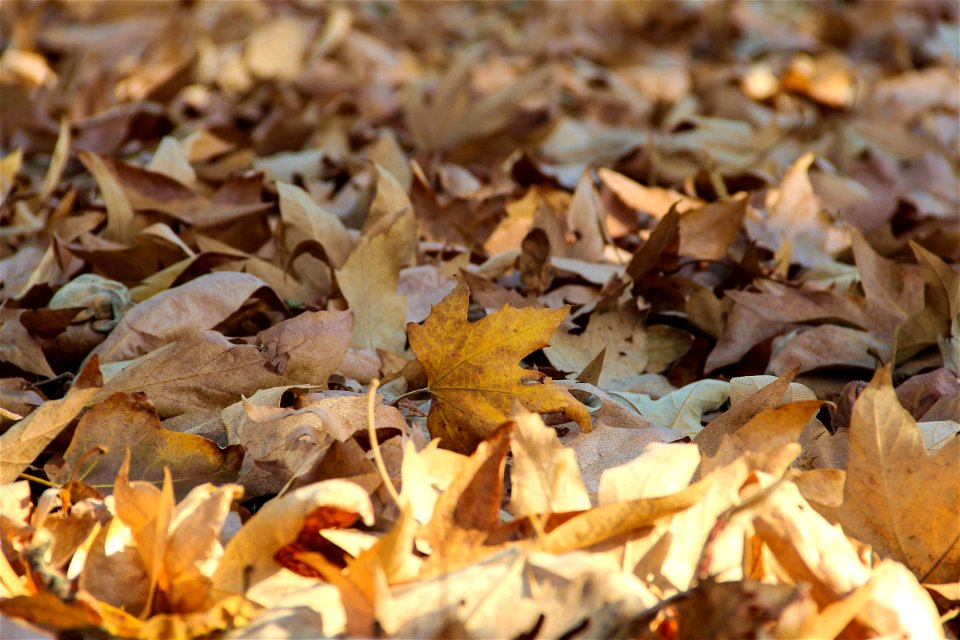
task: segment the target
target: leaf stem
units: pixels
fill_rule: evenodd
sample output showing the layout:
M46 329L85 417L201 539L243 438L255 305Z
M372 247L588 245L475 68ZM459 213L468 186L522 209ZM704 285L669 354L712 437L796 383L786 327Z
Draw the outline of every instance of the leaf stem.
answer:
M374 379L371 383L368 392L367 414L368 424L368 431L372 450L378 471L392 499L397 506L400 507L400 498L387 471L382 457L377 439L375 426L374 422L375 418L375 405L376 391L380 384L379 379Z
M45 486L54 488L58 488L60 486L48 480L35 476L25 473L20 473L19 477Z

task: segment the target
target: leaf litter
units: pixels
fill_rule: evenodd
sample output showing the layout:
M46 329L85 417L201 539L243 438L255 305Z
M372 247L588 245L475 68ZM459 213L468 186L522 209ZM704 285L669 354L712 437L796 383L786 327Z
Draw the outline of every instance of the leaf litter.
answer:
M958 637L960 563L960 205L958 11L955 3L674 2L516 3L3 3L0 66L0 484L0 614L4 633L142 638L380 636L403 637Z

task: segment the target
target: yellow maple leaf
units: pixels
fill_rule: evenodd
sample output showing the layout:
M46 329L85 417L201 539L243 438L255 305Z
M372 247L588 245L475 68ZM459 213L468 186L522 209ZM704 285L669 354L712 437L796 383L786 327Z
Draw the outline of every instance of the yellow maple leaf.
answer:
M469 453L512 413L516 402L533 412L546 413L562 411L585 431L590 431L590 417L586 407L573 398L566 389L554 384L543 373L519 367L519 359L549 344L549 338L568 311L568 307L554 310L518 309L509 305L474 323L467 321L468 291L462 279L454 291L433 307L431 314L422 324L408 324L408 336L412 350L426 371L429 390L434 398L428 418L428 428L434 438L443 437L441 446Z

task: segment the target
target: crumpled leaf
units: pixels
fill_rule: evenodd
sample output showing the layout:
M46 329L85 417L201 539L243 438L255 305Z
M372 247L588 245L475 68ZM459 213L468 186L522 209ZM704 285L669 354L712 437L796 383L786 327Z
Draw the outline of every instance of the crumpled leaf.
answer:
M540 413L563 411L589 432L590 418L586 409L565 390L555 385L542 374L517 366L516 362L536 349L547 345L549 336L559 324L568 309L550 310L517 309L509 305L474 324L467 321L468 293L466 285L461 281L453 292L433 308L431 315L420 325L409 324L407 329L412 349L426 371L430 391L434 398L427 424L433 437L441 437L445 446L461 452L470 451L511 413L515 403Z
M843 504L839 512L840 521L850 534L870 544L883 556L903 562L923 582L944 582L960 574L960 535L954 525L960 515L960 476L956 472L956 462L960 454L960 439L954 438L936 455L929 455L915 421L899 404L892 386L889 366L880 369L854 405L851 427L850 450Z
M242 594L260 582L279 572L289 571L275 560L275 554L289 544L294 542L308 523L322 523L313 528L327 527L336 528L348 526L360 518L367 525L373 525L372 505L366 492L356 484L338 479L325 481L301 488L265 504L226 545L223 557L212 579L212 593L215 599L232 594Z

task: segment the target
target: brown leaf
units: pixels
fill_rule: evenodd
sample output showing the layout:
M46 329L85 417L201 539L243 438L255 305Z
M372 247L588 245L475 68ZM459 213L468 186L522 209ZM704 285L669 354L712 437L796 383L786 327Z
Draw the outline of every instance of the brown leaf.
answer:
M404 255L411 244L415 243L415 227L411 216L402 216L384 233L364 237L336 275L339 286L350 307L355 319L353 345L361 348L372 349L379 348L398 353L403 352L406 341L404 329L407 312L407 300L397 289Z
M158 294L137 305L124 316L105 341L93 351L105 362L132 359L182 338L200 329L211 329L226 319L259 289L266 287L266 283L252 275L233 272L219 272L202 276L182 285Z
M793 580L811 585L812 595L821 607L829 606L848 596L857 587L869 585L871 592L854 612L860 620L884 634L930 637L943 637L936 609L914 577L901 566L885 561L873 570L863 563L856 550L840 529L831 525L808 507L795 486L788 484L781 487L768 502L769 506L753 520L758 533Z
M107 160L87 151L78 151L78 157L96 179L106 204L107 214L107 223L104 233L104 239L128 245L132 243L135 233L133 208L114 175L110 170Z
M706 474L718 467L732 463L742 456L748 456L755 451L760 451L771 446L780 447L792 443L798 444L804 427L817 411L821 404L818 400L793 402L780 406L763 410L735 431L724 435L715 456L703 458L701 473Z
M537 414L521 412L514 416L515 427L511 434L511 449L513 453L513 466L511 472L511 493L510 510L514 517L590 509L590 500L580 476L575 453L561 445L557 438L555 430L546 426Z
M604 505L579 514L550 531L537 545L541 549L555 553L561 553L572 550L585 548L621 534L652 524L661 519L682 511L697 503L707 494L711 480L707 479L674 494L653 498L647 498Z
M960 536L955 525L960 507L960 474L956 473L957 461L960 457L960 439L954 438L935 456L928 455L916 423L897 401L888 367L879 370L855 404L851 424L850 458L848 463L843 505L839 513L841 523L852 535L873 545L881 555L904 562L922 581L936 583L948 580L960 573Z
M633 390L643 378L644 372L662 372L689 349L691 342L690 336L681 330L664 325L645 327L639 314L633 310L626 308L618 311L596 312L592 315L585 331L577 335L563 332L551 337L551 345L543 351L555 367L564 371L579 372L604 348L608 349L600 376L600 387L621 390Z
M665 255L675 254L679 246L679 233L680 217L677 206L674 204L666 215L660 220L648 239L633 256L627 266L626 273L636 282L642 281L645 276L654 269Z
M228 482L236 479L243 456L242 448L235 446L222 450L214 443L197 435L170 431L163 428L153 406L144 393L117 393L100 402L84 415L64 456L65 464L55 476L57 482L64 482L75 473L88 484L102 490L110 488L129 450L131 458L125 477L159 484L163 479L164 468L168 467L172 474L177 497L185 496L193 487L206 482ZM104 446L108 450L101 456L88 456L89 451Z
M313 384L325 384L329 376L339 367L350 344L353 327L353 314L347 311L306 312L277 324L259 333L257 337L258 344L269 353L276 372L292 379Z
M63 399L46 402L30 415L15 424L0 437L0 486L13 482L82 410L101 390L103 380L100 372L98 358L92 357Z
M116 392L141 390L147 393L161 417L166 418L190 411L200 411L224 407L237 401L241 395L251 395L259 389L286 385L294 381L273 372L268 361L256 347L248 345L233 345L216 331L196 331L175 342L165 345L136 360L111 377L95 399L103 399Z
M762 387L749 397L732 407L726 412L713 420L702 429L693 439L705 456L712 456L716 454L724 437L734 433L756 415L763 411L780 405L784 396L798 371L794 369L789 371L773 382Z
M6 362L15 366L24 372L36 374L46 378L53 378L56 374L51 368L41 347L21 321L24 311L14 310L4 314L2 324L0 328L0 362Z
M704 260L720 259L726 256L728 247L737 237L747 210L747 198L739 197L735 199L719 201L688 211L680 216L679 231L680 239L679 254L689 256Z

